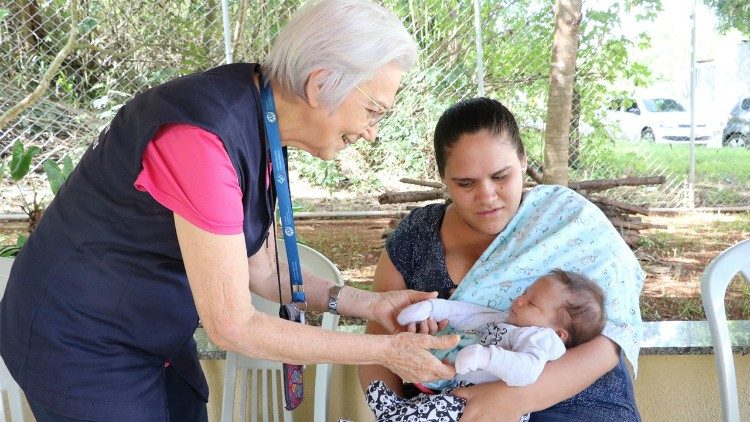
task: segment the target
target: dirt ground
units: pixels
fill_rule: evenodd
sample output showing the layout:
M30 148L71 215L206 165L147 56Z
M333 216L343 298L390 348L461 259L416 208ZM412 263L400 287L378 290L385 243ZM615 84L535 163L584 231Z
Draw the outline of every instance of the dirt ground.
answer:
M667 225L668 229L652 230L645 232L635 253L647 275L641 298L641 307L643 320L696 320L705 319L699 293L701 274L710 260L729 246L750 237L750 219L748 215L691 214L672 216L651 216L648 221L658 224ZM383 242L381 235L388 223L387 219L362 219L358 220L301 220L297 222L300 240L327 255L340 269L347 283L363 288L371 282ZM727 297L727 309L730 319L750 319L750 286L736 279L730 286Z
M641 309L644 320L699 320L705 318L699 295L700 277L707 263L721 251L740 240L750 238L750 214L692 214L648 217L650 222L665 225L669 228L646 231L635 252L647 274L641 298ZM359 287L367 288L372 279L377 261L382 250L383 240L380 235L388 225L388 219L306 220L298 219L297 223L300 240L325 254L340 268L347 283ZM750 319L750 286L736 279L730 286L727 299L727 308L730 319ZM14 243L16 234L25 232L25 222L14 222L2 221L0 225L0 244ZM356 320L348 323L362 323Z

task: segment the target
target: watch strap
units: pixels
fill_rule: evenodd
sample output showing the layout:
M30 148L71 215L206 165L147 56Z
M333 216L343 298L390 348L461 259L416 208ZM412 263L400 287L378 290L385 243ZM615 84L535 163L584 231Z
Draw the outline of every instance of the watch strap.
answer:
M328 305L328 312L337 316L338 312L338 302L339 296L344 286L335 285L331 287L329 292Z

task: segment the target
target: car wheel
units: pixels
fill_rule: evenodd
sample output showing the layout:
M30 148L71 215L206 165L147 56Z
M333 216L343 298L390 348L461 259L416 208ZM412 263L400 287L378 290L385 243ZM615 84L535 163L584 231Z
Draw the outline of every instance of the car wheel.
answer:
M652 129L648 127L645 127L641 132L641 140L651 143L655 142L655 137L654 133Z
M724 146L731 147L750 147L750 139L746 136L740 133L732 133L724 142Z

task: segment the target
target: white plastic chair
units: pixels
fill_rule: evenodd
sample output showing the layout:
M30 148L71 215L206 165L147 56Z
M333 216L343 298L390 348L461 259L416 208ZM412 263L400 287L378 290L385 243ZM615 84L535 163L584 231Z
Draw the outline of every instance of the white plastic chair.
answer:
M746 282L750 282L750 238L728 248L711 261L704 271L701 282L701 296L712 338L718 376L721 398L723 422L740 422L740 416L734 362L731 341L728 328L724 301L726 289L733 278L740 273L744 276Z
M246 420L247 410L248 372L250 376L251 395L250 400L250 421L292 421L291 412L284 409L282 367L281 363L252 358L233 352L227 352L222 409L222 422L232 422L234 417L235 399L235 387L239 392L238 412L241 420ZM303 268L318 276L343 286L343 278L336 266L326 257L317 251L305 245L298 244L300 261ZM330 364L316 364L314 395L305 390L305 401L313 400L314 422L325 422L327 417L327 405L331 368ZM279 307L277 303L253 295L252 299L254 307L262 312L277 316ZM323 316L321 325L323 329L333 330L337 329L339 317L326 312ZM277 245L280 260L287 260L283 240L278 240ZM258 403L258 391L262 402Z
M15 422L21 422L25 421L22 404L23 400L22 391L10 374L1 358L0 361L0 422L7 422L5 410L6 405L4 397L7 394L10 413L10 421ZM0 299L2 299L9 276L11 267L14 259L10 258L0 257Z

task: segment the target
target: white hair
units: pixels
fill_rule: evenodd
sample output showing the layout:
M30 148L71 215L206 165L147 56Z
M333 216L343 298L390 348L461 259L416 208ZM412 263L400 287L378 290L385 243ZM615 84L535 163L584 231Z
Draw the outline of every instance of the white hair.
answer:
M384 66L393 63L406 72L415 64L417 57L416 44L399 19L383 7L369 0L310 0L296 11L287 25L278 35L270 52L262 63L262 71L266 78L272 80L281 87L283 95L295 95L306 100L306 83L312 73L319 70L324 71L321 81L321 103L330 110L337 108L357 85L374 77L376 72Z

